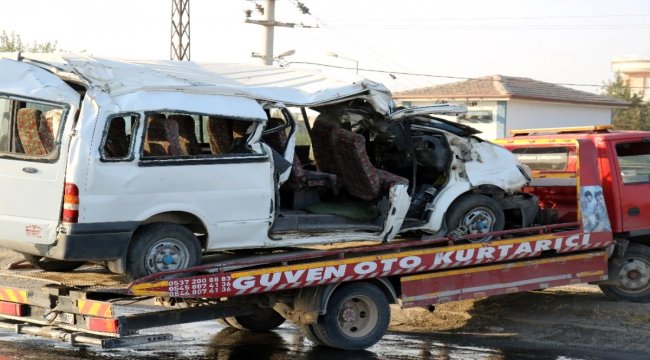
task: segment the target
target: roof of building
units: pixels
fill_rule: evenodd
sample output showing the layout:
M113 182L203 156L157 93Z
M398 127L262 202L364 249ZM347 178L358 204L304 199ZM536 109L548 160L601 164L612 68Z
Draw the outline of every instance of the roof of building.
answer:
M615 107L624 107L629 106L629 102L605 96L577 90L566 87L529 78L498 75L493 75L464 81L398 92L394 93L394 98L403 100L416 99L522 99L579 104L601 105Z

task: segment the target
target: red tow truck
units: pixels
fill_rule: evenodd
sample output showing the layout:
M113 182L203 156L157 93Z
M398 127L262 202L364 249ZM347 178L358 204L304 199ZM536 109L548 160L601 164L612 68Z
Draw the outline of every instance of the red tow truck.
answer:
M288 319L301 327L307 337L315 343L342 349L365 349L382 339L389 323L391 302L404 307L430 307L442 303L579 283L598 282L606 293L622 300L650 301L649 272L650 254L641 216L647 217L650 208L641 191L648 191L648 155L650 133L615 133L604 127L545 130L545 134L533 135L539 131L520 132L500 142L533 168L533 179L526 191L539 196L540 210L536 226L484 234L470 235L460 227L446 237L434 239L400 239L391 243L325 248L295 248L228 258L213 258L199 267L151 275L133 282L99 286L101 274L96 275L97 283L87 287L76 285L74 281L40 290L0 287L0 326L21 333L51 337L74 344L92 344L108 348L172 339L172 334L140 335L139 330L209 319L222 319L228 326L255 331L270 331ZM170 307L160 307L153 311L123 311L120 300L141 300L148 297L159 297ZM469 241L478 237L489 241Z
M530 188L523 190L539 195L541 209L555 209L560 222L578 217L587 231L612 231L617 256L611 258L608 281L599 283L604 293L618 300L645 302L650 302L650 131L614 131L611 125L548 129L515 130L512 137L497 142L514 152L521 162L526 164L533 170L534 178ZM589 188L583 177L574 179L570 174L577 172L594 175L600 184L597 188ZM572 194L569 188L574 184L580 188L580 215L574 214ZM563 184L567 186L552 187L548 184Z

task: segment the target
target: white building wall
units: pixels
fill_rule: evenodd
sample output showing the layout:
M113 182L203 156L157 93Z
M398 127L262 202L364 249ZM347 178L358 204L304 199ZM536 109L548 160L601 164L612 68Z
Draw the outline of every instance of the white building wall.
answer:
M508 136L510 131L515 129L569 127L581 126L602 125L611 124L611 108L604 106L597 106L555 103L546 102L517 100L508 100L505 127L505 133L500 136Z
M532 128L546 128L603 125L611 124L611 108L606 106L596 106L580 104L570 104L536 101L531 101L514 99L501 101L491 100L484 100L480 101L469 100L477 104L473 106L468 106L468 117L464 120L457 120L449 116L449 120L473 127L482 132L479 137L489 140L511 135L509 130ZM483 111L491 111L493 115L492 120L480 119L474 119L470 116L475 112L481 113ZM432 100L415 100L406 102L407 106L424 106L437 103ZM453 104L467 104L466 101L448 100Z

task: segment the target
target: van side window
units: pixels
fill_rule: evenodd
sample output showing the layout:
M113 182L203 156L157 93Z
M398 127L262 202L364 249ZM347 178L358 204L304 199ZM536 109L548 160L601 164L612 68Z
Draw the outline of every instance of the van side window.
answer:
M254 128L254 123L250 121L195 114L166 112L146 114L146 129L143 142L142 159L160 158L169 159L177 158L184 159L199 159L241 154L247 154L253 152L247 142Z
M64 109L59 106L7 98L0 98L0 153L20 155L21 160L27 157L45 157L56 152L60 143L60 130L63 125L63 120Z
M232 153L246 153L251 151L246 147L246 141L250 134L251 122L247 121L231 119L213 116L207 117L206 127L206 131L211 153L217 155Z
M136 114L119 114L110 116L106 124L104 139L101 149L102 159L114 161L117 160L130 160L133 158L132 153L133 134L137 128L139 116Z
M616 152L622 179L624 184L646 183L650 183L650 142L636 142L620 143L616 145Z

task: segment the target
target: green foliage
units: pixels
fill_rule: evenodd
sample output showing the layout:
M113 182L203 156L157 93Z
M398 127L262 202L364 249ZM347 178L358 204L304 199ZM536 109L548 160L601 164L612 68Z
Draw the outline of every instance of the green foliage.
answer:
M627 101L631 104L629 108L616 110L613 117L613 124L617 129L634 130L650 130L650 104L643 101L639 95L633 92L629 85L624 81L620 73L617 73L614 79L605 83L604 89L607 96Z
M39 43L35 41L30 45L25 45L22 41L21 37L13 32L10 34L3 30L0 36L0 52L16 52L20 51L25 52L35 52L50 53L56 51L57 42L51 42Z

